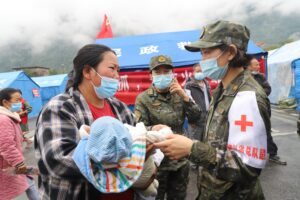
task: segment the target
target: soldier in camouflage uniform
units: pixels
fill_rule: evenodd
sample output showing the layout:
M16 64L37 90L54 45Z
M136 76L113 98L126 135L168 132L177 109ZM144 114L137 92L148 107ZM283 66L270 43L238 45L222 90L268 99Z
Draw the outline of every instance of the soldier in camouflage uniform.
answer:
M265 199L260 183L259 178L260 173L266 162L266 132L270 131L270 104L264 91L253 78L250 73L243 68L247 63L245 52L246 52L250 34L249 30L245 26L225 21L218 21L204 27L203 33L198 41L185 46L188 51L201 51L203 58L201 64L204 74L213 79L221 79L220 85L215 89L209 111L203 142L195 141L179 135L173 135L167 140L154 145L159 148L168 156L172 159L178 159L189 154L189 159L193 162L203 167L203 170L199 174L201 180L198 186L199 194L197 200L219 200L217 199L236 200L242 199L251 200L258 200ZM251 138L253 143L260 143L264 147L257 158L253 147L250 155L260 163L260 167L255 167L243 158L250 152L231 147L229 141L234 133L244 134L242 137L246 136ZM256 112L252 116L254 121L246 128L249 132L243 132L242 127L233 133L232 129L236 124L232 123L232 116L231 110L239 96L245 94L247 104L241 104L238 108L238 112L248 112L248 108L256 108ZM253 128L251 133L260 134L260 138L246 134L250 133L251 128ZM253 99L252 104L247 103L248 99ZM238 118L239 116L232 115Z
M135 107L135 113L137 122L144 122L145 126L150 126L162 124L169 126L175 134L184 134L183 124L186 116L190 122L192 122L197 120L201 114L199 109L195 103L191 100L181 87L174 76L172 62L170 57L162 55L152 57L150 64L150 71L153 84L145 91L137 97ZM166 156L159 167L157 178L159 182L158 194L156 198L162 200L167 196L167 199L177 200L181 199L185 199L188 181L189 165L187 158L183 158L176 161L172 161Z

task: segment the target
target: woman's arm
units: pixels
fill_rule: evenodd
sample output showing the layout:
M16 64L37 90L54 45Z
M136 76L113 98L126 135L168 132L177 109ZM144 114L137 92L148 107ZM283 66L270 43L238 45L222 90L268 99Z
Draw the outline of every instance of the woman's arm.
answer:
M38 121L36 133L36 138L38 151L40 152L43 163L49 173L53 176L60 178L66 178L71 179L77 178L82 176L80 172L76 166L72 158L73 152L76 147L79 140L79 135L76 118L76 111L74 107L68 103L64 103L64 106L58 106L53 104L49 106L42 112ZM40 167L42 175L43 171Z

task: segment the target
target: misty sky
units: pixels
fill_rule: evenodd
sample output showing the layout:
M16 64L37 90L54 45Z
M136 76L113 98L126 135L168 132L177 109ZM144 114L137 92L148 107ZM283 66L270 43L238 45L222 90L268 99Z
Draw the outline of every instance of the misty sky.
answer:
M53 39L62 38L67 38L75 44L80 45L93 42L96 35L100 28L104 14L107 14L110 20L114 34L118 36L188 30L200 28L207 23L219 19L233 20L238 22L242 22L248 18L256 15L268 13L278 12L283 15L290 15L299 11L300 5L300 0L211 0L205 1L193 0L130 0L42 0L10 0L1 2L0 11L0 47L5 45L13 41L28 41L37 52L50 45Z

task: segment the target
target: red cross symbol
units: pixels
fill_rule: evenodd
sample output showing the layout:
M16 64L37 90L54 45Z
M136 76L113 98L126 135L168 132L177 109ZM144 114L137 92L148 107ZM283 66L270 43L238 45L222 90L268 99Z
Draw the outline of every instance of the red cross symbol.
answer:
M235 125L240 125L241 127L241 132L246 132L246 127L249 126L253 126L253 122L251 121L247 121L246 119L246 115L241 115L241 121L235 121Z

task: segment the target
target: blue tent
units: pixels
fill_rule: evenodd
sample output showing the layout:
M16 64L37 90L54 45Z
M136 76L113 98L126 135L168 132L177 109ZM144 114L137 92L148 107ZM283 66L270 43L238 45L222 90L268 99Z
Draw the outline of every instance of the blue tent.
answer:
M38 85L28 76L22 71L17 71L15 72L10 72L0 73L0 89L7 88L7 87L20 89L22 91L22 95L24 99L28 101L28 102L32 107L33 109L31 113L29 114L29 118L34 117L36 117L40 111L42 107L42 103L40 93L40 89Z
M68 79L67 74L61 74L59 75L46 76L38 77L33 77L32 79L39 85L41 89L42 103L44 105L53 97L59 94L64 92L66 85Z
M151 57L157 55L161 54L165 54L171 56L174 66L178 67L181 66L187 66L199 62L201 57L200 53L192 53L185 50L184 45L188 44L198 39L200 34L200 30L194 30L190 31L172 32L163 33L142 35L123 37L103 39L97 39L96 42L98 44L103 44L108 46L112 48L117 54L120 66L122 70L135 69L147 68ZM248 53L255 54L264 53L264 50L257 46L251 41L250 41L248 45Z
M268 80L272 87L272 92L269 96L271 103L278 103L282 99L288 98L288 97L292 98L296 98L298 105L297 110L300 110L300 40L294 42L286 44L276 50L269 56L268 63Z

